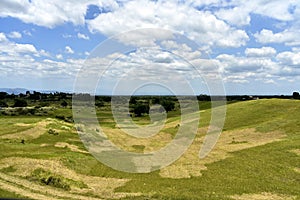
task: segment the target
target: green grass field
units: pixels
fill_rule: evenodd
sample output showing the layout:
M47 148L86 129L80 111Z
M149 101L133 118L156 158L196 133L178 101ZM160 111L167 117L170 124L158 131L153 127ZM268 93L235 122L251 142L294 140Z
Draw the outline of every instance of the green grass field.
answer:
M70 116L72 110L68 108L62 108L54 110L51 116L0 116L0 197L40 199L199 199L209 200L218 199L230 200L239 199L300 199L300 100L290 100L268 99L236 102L227 105L227 115L223 131L216 146L206 158L200 160L198 154L210 120L211 111L207 102L200 102L200 113L201 119L197 136L188 150L173 164L160 170L145 174L136 174L126 173L114 170L102 164L89 154L81 141L73 124L54 117L60 115ZM127 136L117 129L108 105L98 109L96 114L102 127L112 141L125 150L135 152L145 152L159 149L171 141L176 133L176 126L179 122L179 111L173 111L169 112L167 122L161 132L149 139L139 139ZM133 119L138 123L145 124L150 119L146 116Z

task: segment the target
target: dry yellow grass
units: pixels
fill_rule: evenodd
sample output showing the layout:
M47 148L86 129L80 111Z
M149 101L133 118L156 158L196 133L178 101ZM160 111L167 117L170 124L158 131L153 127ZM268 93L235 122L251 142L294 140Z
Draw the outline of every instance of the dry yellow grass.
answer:
M234 199L235 200L293 200L297 198L293 196L290 196L279 194L268 193L264 192L265 193L257 194L251 194L235 195L230 197Z
M145 147L144 152L150 152L155 151L160 149L170 142L172 140L172 136L170 134L163 132L162 131L152 137L148 138L137 138L129 135L124 132L120 129L102 128L103 131L111 141L119 147L127 151L132 151L136 150L131 146L136 145L144 145Z
M16 123L15 125L17 126L24 127L32 126L32 124L20 123Z
M71 151L76 152L89 154L89 152L84 150L79 149L79 147L75 145L64 142L58 142L53 146L60 148L65 148L65 147L70 149Z
M222 133L217 143L213 149L208 156L203 159L199 159L199 151L203 143L204 139L207 128L202 128L198 130L198 135L195 139L193 143L185 153L175 162L171 165L165 168L161 169L160 174L162 177L173 178L188 178L192 176L201 176L201 171L207 169L206 164L212 163L226 158L230 156L230 152L233 152L253 147L262 145L276 141L281 140L285 135L280 132L273 132L263 133L257 132L254 128L248 129L230 131L226 131Z
M130 180L128 179L107 178L99 177L89 176L77 173L74 171L69 169L65 166L59 161L55 160L47 160L27 158L15 157L11 157L0 160L0 169L11 166L17 170L7 175L0 173L0 179L2 188L7 190L12 191L27 197L32 198L32 190L38 191L49 196L50 195L67 198L78 199L90 199L82 195L85 193L89 193L105 198L119 198L127 196L135 196L141 194L133 193L115 193L114 190L118 187L122 186ZM26 176L30 176L33 170L40 168L55 174L71 179L75 181L81 181L89 187L83 189L71 186L71 192L61 192L54 188L39 185L29 181L25 179ZM11 180L12 183L17 184L28 189L17 190L13 185L9 184L5 184L5 180ZM43 199L41 198L34 198L35 199Z
M2 134L1 139L33 139L37 138L46 132L46 126L54 121L52 120L54 119L50 119L51 118L35 123L33 128L20 132L15 133L13 134L9 134L3 135ZM19 123L18 126L25 126L25 124L23 124ZM32 126L32 125L33 124L29 125Z

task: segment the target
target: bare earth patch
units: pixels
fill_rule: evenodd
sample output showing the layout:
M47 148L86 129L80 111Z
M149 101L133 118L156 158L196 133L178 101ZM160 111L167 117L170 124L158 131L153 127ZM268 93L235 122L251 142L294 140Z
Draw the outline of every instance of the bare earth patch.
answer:
M125 185L130 179L105 178L85 175L77 173L74 171L69 169L65 166L59 161L53 160L47 160L27 158L15 157L11 157L0 160L0 169L11 166L17 170L9 174L0 173L0 184L3 189L14 192L23 196L35 199L44 199L44 196L52 196L58 198L83 199L97 199L84 195L87 193L91 194L96 195L102 198L121 198L127 196L136 196L141 194L133 193L115 193L114 190L119 187ZM39 185L38 183L33 182L26 179L27 176L30 176L33 170L40 168L50 172L64 177L76 181L81 181L86 184L89 188L80 188L71 186L71 191L62 191L52 187ZM22 189L18 190L20 187L20 185ZM53 199L52 197L47 199Z
M79 147L75 145L64 142L58 142L53 146L60 148L65 148L65 147L70 149L71 151L76 152L89 154L89 152L84 150L79 149Z
M235 200L267 200L293 200L297 198L293 196L290 196L279 194L268 193L264 192L266 193L256 194L251 194L235 195L230 197L234 199Z
M171 165L165 168L161 169L160 174L162 177L173 178L188 178L192 176L201 176L201 171L207 169L206 164L212 163L229 157L231 152L233 152L249 148L254 147L281 140L286 135L280 132L274 132L262 133L258 132L253 128L244 129L242 130L226 131L222 133L217 143L213 149L208 156L203 159L199 159L199 153L200 149L203 144L204 139L207 128L201 128L198 130L198 134L193 143L185 153L175 162Z

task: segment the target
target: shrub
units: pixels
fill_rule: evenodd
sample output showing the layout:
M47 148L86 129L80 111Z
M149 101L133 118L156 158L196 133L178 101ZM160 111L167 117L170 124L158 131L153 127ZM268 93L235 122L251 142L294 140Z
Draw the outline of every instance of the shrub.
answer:
M70 186L64 178L58 175L53 174L50 172L48 172L40 168L38 168L32 172L32 174L30 178L31 179L38 181L43 184L58 188L64 189L65 190L69 190L71 189Z
M50 129L49 128L48 133L53 135L57 135L60 134L56 131L52 129Z
M5 101L0 101L0 107L6 107L4 108L8 107L8 105Z
M67 107L68 105L68 104L64 99L61 104L62 107Z
M16 99L14 104L13 107L26 107L28 105L26 101L22 99Z

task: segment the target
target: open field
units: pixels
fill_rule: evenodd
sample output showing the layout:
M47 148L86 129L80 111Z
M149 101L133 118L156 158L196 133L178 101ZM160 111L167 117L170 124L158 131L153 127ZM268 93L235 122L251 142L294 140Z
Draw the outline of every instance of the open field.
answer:
M160 170L145 174L133 174L116 171L102 164L89 154L82 143L73 124L53 116L72 115L69 107L53 109L50 116L0 116L0 197L28 198L33 199L195 199L219 200L270 199L280 200L287 199L296 200L300 199L300 100L265 99L261 100L242 101L233 103L227 105L227 114L224 129L213 151L205 159L199 159L198 155L210 121L211 111L207 102L200 102L200 123L196 137L187 151L173 164ZM102 128L111 141L123 149L137 153L154 151L163 147L173 139L180 123L179 111L170 111L165 125L159 133L149 139L141 139L128 136L117 127L107 104L97 109L96 114ZM134 117L134 121L140 124L146 124L150 121L148 116Z

